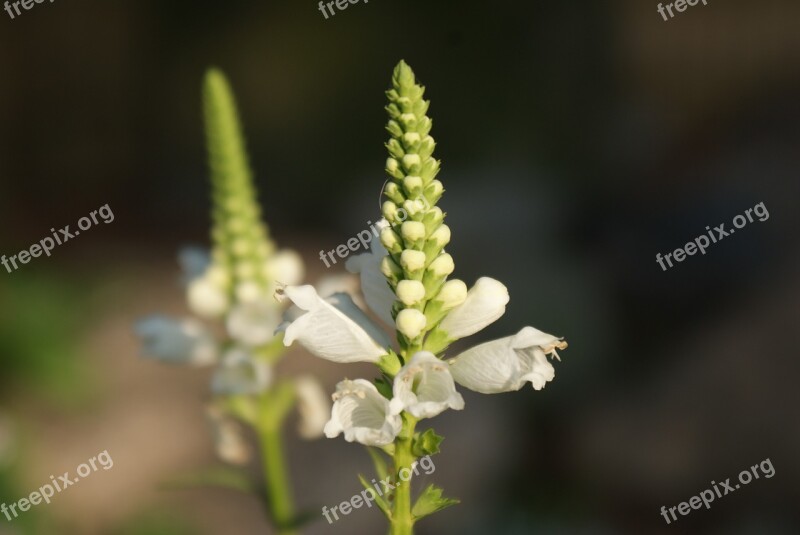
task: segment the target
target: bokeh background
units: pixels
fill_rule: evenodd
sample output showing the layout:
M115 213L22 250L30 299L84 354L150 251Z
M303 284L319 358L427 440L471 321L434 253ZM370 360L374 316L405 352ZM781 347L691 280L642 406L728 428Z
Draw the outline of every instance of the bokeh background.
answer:
M257 500L231 490L170 488L170 479L216 461L202 407L208 395L208 372L163 366L142 358L131 325L149 312L185 313L175 254L181 245L207 243L209 200L200 108L200 82L205 69L213 64L227 72L237 93L264 211L278 243L302 250L311 280L344 270L324 267L318 257L374 222L384 177L384 94L394 63L406 59L428 89L442 172L457 276L470 283L483 274L504 281L513 296L506 315L478 338L504 336L527 324L567 337L570 345L547 389L487 397L466 392L467 410L446 413L431 422L446 439L431 478L464 502L419 523L419 534L636 533L797 533L800 528L800 434L798 404L800 193L796 171L800 168L800 4L790 0L707 2L664 22L652 2L466 1L376 0L358 3L326 21L312 0L281 2L131 1L41 3L13 20L0 13L0 255L15 253L108 202L116 217L12 273L0 272L0 500L10 503L107 448L116 463L10 523L0 516L0 534L269 534ZM298 503L314 512L347 499L361 489L354 474L372 470L364 449L340 440L292 441L289 445ZM655 262L656 253L667 253L762 201L771 215L665 272ZM769 457L777 472L667 526L659 513ZM359 509L330 527L321 517L306 533L373 534L385 531L379 511ZM316 371L330 391L339 379L372 373L369 368L336 366L296 350L285 368Z

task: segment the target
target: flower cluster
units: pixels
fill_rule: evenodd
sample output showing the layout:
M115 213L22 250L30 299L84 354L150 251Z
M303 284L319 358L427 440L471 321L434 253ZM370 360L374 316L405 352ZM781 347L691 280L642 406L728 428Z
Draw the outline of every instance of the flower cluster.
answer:
M323 300L312 286L286 286L277 292L295 303L281 327L286 346L297 341L318 357L341 363L366 361L376 363L392 378L392 396L387 400L371 382L361 379L344 381L337 386L332 416L324 431L330 438L344 432L346 440L379 447L393 442L401 428L400 414L405 411L417 419L430 418L449 408L461 410L465 401L455 389L455 383L482 394L516 391L529 381L537 391L554 378L554 369L546 355L558 357L556 350L566 348L566 341L528 326L512 336L480 344L451 359L440 358L451 343L478 332L502 316L510 298L506 286L494 279L482 276L469 290L462 280L448 278L454 270L454 259L444 249L451 239L451 229L444 223L445 213L436 205L445 188L436 178L441 163L432 156L435 144L430 134L432 121L426 114L430 102L423 99L424 88L416 84L412 70L402 61L395 69L392 89L387 92L390 138L386 145L390 155L385 168L391 179L385 186L380 241L373 240L370 252L348 260L347 269L360 274L365 301L377 317L396 329L396 343L343 293ZM406 214L397 217L401 208Z
M258 422L256 403L258 398L284 392L299 403L300 420L299 431L306 438L321 437L325 418L330 406L317 382L312 377L299 377L289 381L290 389L274 388L273 367L285 350L275 331L281 321L283 307L272 297L278 284L298 284L303 278L303 265L298 253L288 249L278 250L269 237L267 228L262 221L232 94L225 78L219 71L210 70L204 84L204 109L211 174L213 207L212 248L210 252L200 249L184 249L178 257L184 272L188 307L198 317L174 318L159 315L142 319L135 329L144 342L145 355L167 362L199 366L216 364L210 385L216 400L207 411L214 428L218 453L226 462L241 463L249 459L238 431L238 422L231 421L231 416L255 426ZM201 319L223 321L226 335L220 339Z

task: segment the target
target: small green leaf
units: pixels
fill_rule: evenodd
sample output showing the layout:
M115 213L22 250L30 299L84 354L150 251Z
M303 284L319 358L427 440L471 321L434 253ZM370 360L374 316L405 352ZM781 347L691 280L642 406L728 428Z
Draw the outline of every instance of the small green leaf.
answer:
M412 513L416 519L419 519L439 511L447 507L460 503L459 499L447 498L442 496L443 489L431 483L421 494L412 508Z
M374 380L374 382L377 389L381 395L388 399L392 399L393 395L393 388L392 381L388 379L385 376Z
M402 367L402 364L398 355L393 350L389 349L387 354L381 356L377 362L377 364L381 371L390 377L396 375Z
M437 435L431 428L430 428L421 433L415 433L412 448L412 453L417 457L422 457L435 454L441 452L439 447L444 438L445 437Z
M378 495L374 487L369 483L363 475L359 474L358 476L360 481L365 488L373 498L375 502L388 519L391 520L391 509L389 504L383 497Z

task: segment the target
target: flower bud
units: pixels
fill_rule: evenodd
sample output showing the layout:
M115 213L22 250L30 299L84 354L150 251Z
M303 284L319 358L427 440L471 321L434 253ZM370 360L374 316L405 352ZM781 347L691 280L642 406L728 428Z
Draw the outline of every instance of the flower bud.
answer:
M397 212L397 206L394 202L390 201L385 201L382 206L382 214L385 219L390 222L394 222Z
M457 279L453 279L447 281L442 287L435 299L437 301L442 303L442 310L448 310L462 304L466 299L468 290L466 284L462 281Z
M403 268L409 272L415 272L425 267L426 256L424 252L407 249L401 252L401 256L400 263Z
M395 292L398 298L404 305L409 306L415 305L424 299L425 295L425 288L422 282L413 280L401 280L397 285ZM466 297L466 286L464 292Z
M418 133L414 132L407 132L402 137L403 143L405 147L410 148L420 143L422 137Z
M387 158L386 165L386 170L391 173L393 173L398 170L399 166L398 161L394 158L389 157L391 158Z
M404 309L397 314L396 321L397 330L408 338L413 340L418 337L426 326L427 320L425 316L421 311L414 309Z
M398 158L402 158L405 153L400 143L396 139L392 138L386 143L386 147L389 152L393 157Z
M417 125L417 120L416 116L412 113L404 113L400 115L399 120L403 126L405 130L413 129Z
M407 200L403 202L403 206L409 216L413 217L419 213L424 210L425 206L423 202L419 200Z
M444 277L450 274L454 271L454 262L451 255L447 253L442 254L433 261L428 268L429 272L438 277Z
M434 205L441 197L444 191L442 183L438 180L433 180L424 188L424 196Z
M261 287L254 282L243 282L236 285L235 290L235 294L238 301L242 303L251 303L257 301L262 295Z
M425 226L423 223L414 221L405 221L401 227L401 234L406 243L407 244L412 243L425 238L426 234Z
M402 249L402 245L395 231L391 227L387 227L381 230L380 237L381 242L386 249L390 252L397 252Z
M383 275L389 279L397 279L403 275L402 269L395 262L390 256L386 256L382 258L380 268Z
M389 182L384 189L384 193L387 197L389 199L395 203L400 204L404 202L405 198L398 185L393 182Z
M189 285L187 291L187 298L189 307L193 312L202 317L212 318L222 315L227 309L229 305L228 296L222 287L212 281L206 276L193 280Z
M413 172L417 170L421 167L422 163L420 156L417 154L406 154L402 159L404 169L408 172Z
M422 191L423 187L423 182L422 177L411 175L404 177L403 186L409 196L415 196L419 195Z
M447 245L450 241L451 237L451 232L449 226L445 224L442 224L431 234L430 239L435 242L438 247L443 247Z

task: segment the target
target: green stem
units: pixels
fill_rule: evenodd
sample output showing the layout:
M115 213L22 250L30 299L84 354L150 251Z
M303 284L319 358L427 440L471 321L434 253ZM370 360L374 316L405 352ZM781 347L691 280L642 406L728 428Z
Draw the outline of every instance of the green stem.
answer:
M297 535L298 531L293 527L294 517L294 508L291 485L287 471L288 462L285 455L283 445L282 426L286 416L287 408L293 401L293 392L279 385L272 394L263 396L260 409L258 429L268 504L273 523L277 530L278 535ZM276 402L280 400L285 403Z
M412 464L415 460L412 450L412 444L416 420L413 416L403 413L403 428L395 441L394 470L396 485L392 516L390 535L413 535L414 518L411 511L412 507L411 496L411 482L410 477ZM409 476L408 481L403 481L399 474L402 469L406 469Z

